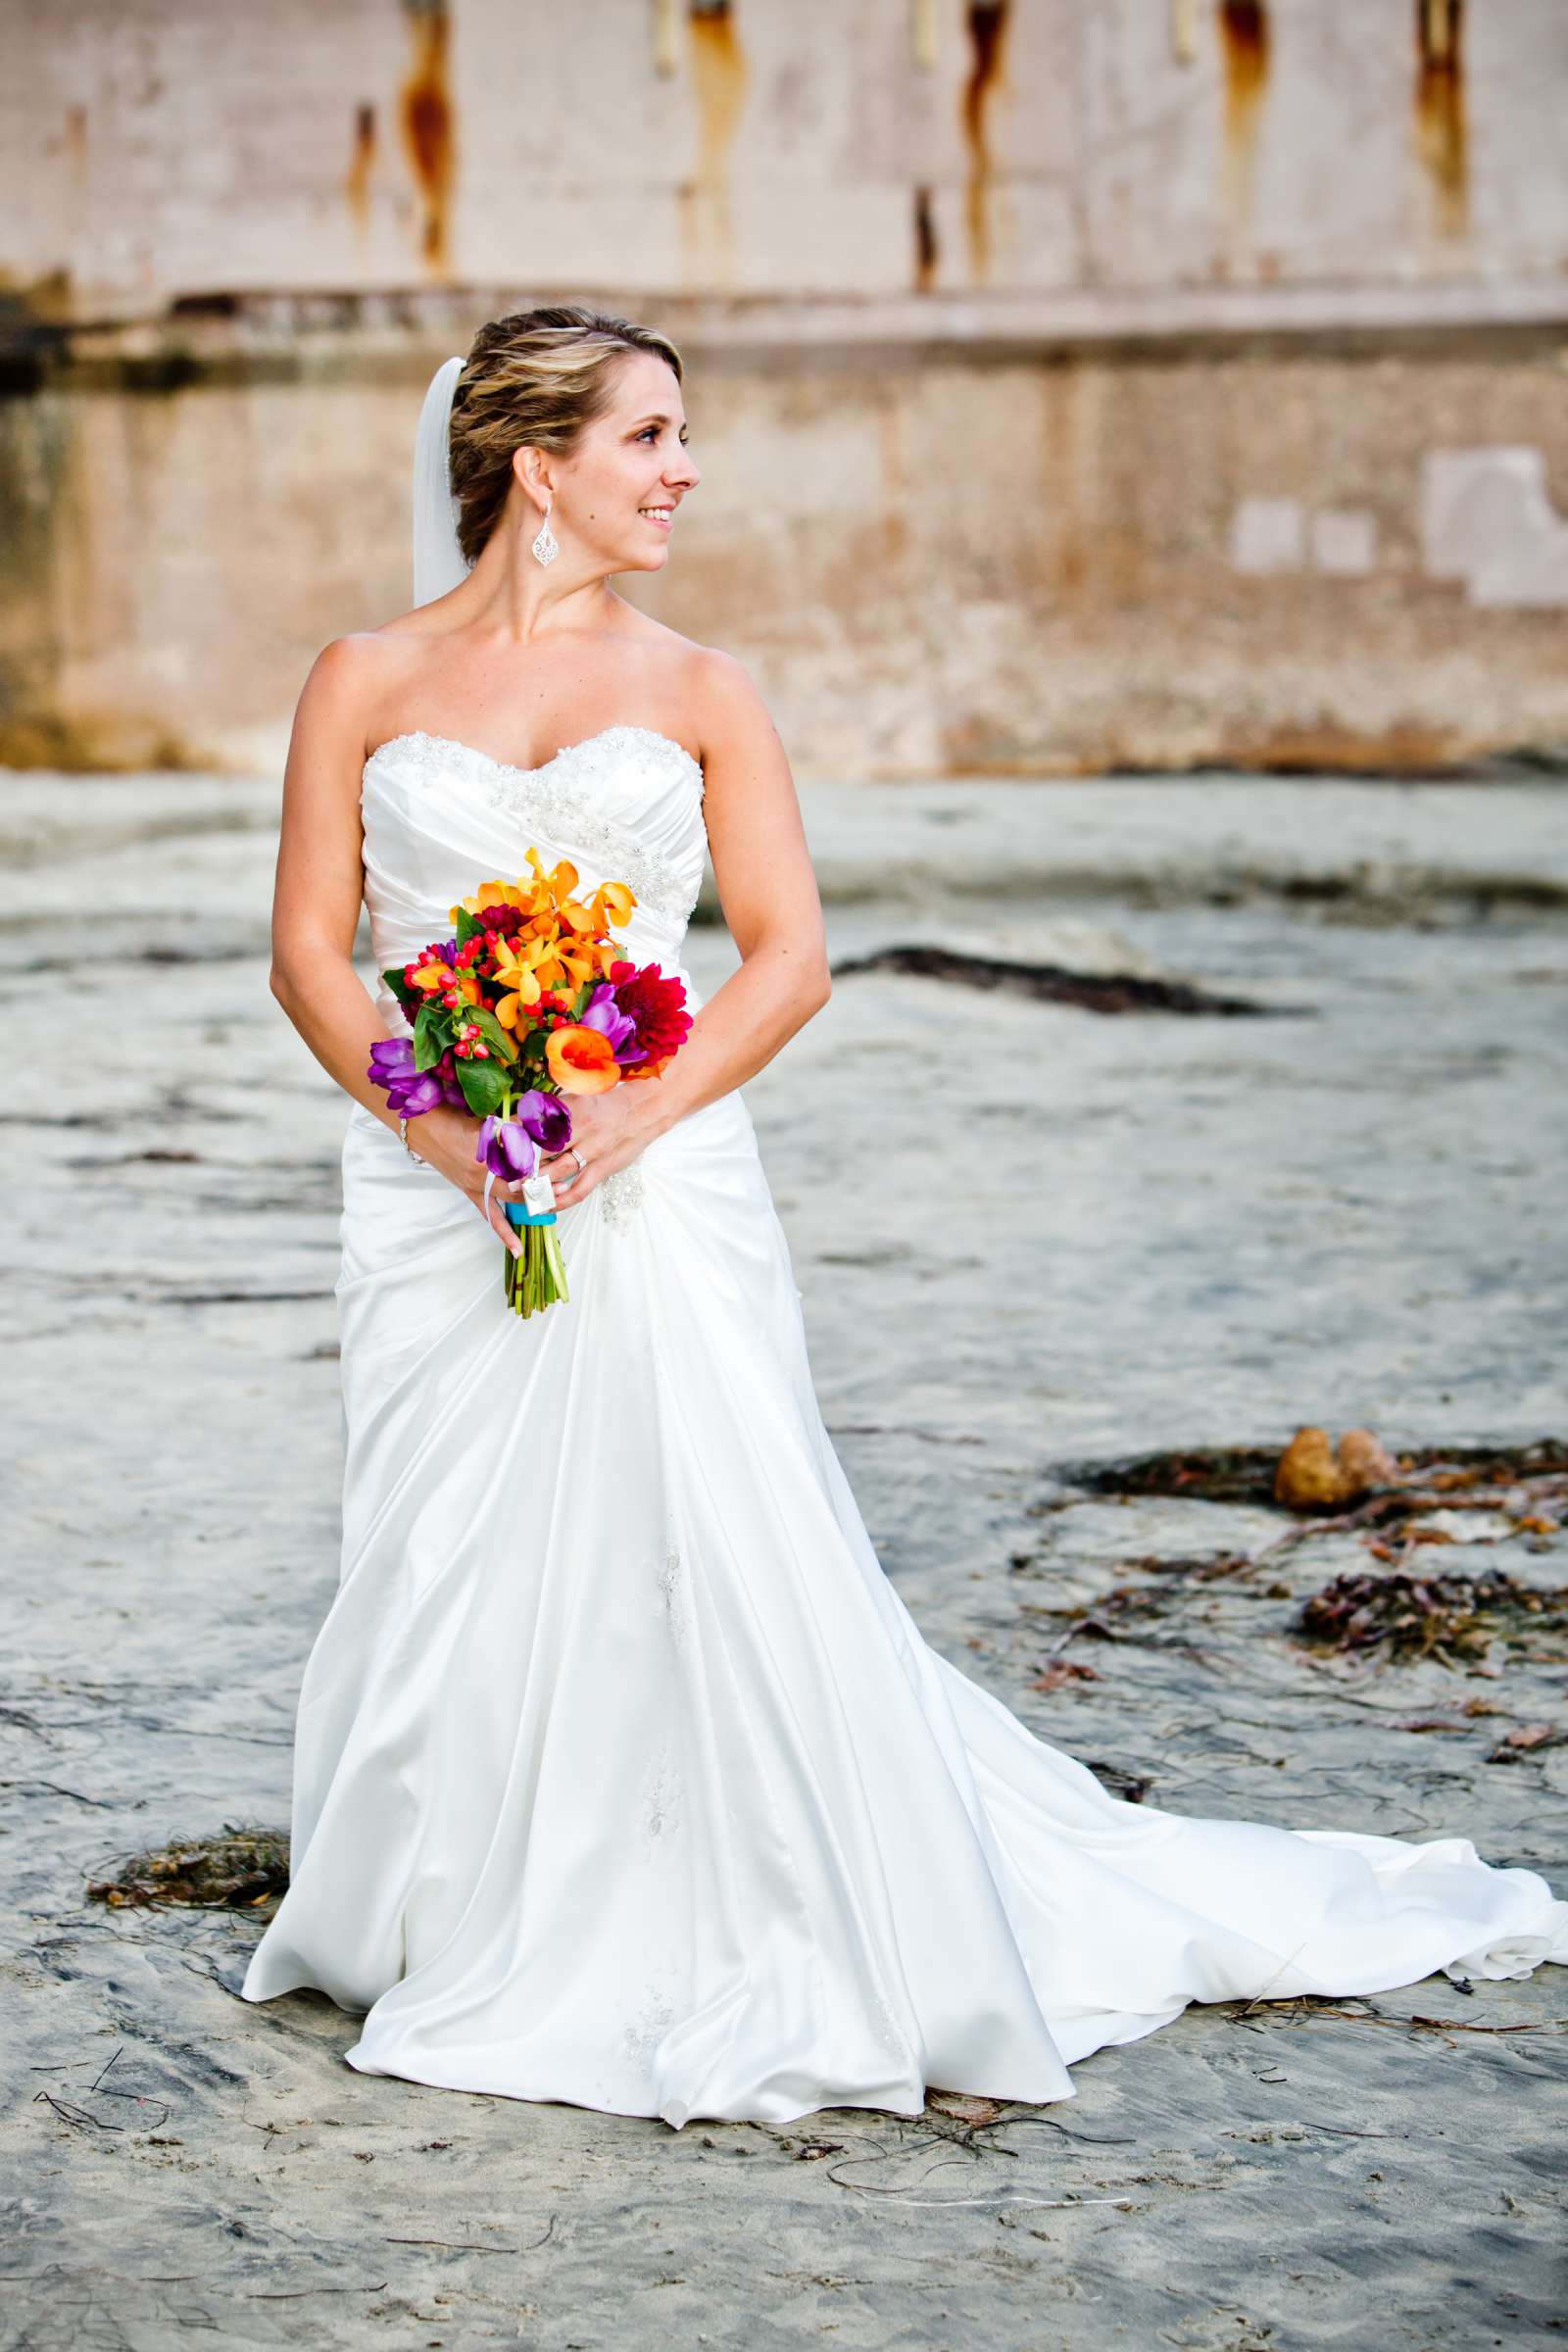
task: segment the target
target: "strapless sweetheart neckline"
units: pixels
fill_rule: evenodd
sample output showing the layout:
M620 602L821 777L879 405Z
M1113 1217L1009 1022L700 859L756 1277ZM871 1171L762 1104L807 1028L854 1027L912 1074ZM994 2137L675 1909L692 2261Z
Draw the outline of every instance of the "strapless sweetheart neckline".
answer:
M563 760L618 738L642 738L671 749L694 772L701 790L704 780L702 765L684 745L659 730L637 724L617 723L601 729L575 743L560 747L552 759L532 767L509 762L460 739L424 730L405 730L378 744L365 760L361 780L382 755L401 745L422 745L442 747L468 754L494 772L530 780L546 774Z
M364 763L359 802L364 830L365 896L381 968L403 960L432 934L421 926L444 920L449 904L472 888L475 859L489 872L514 873L521 843L531 840L599 878L614 877L629 886L645 915L657 918L663 932L682 932L700 894L708 848L705 820L706 782L700 762L680 742L651 727L621 722L594 731L532 768L507 762L472 743L426 730L406 729L378 744ZM674 937L660 937L659 948L673 953Z

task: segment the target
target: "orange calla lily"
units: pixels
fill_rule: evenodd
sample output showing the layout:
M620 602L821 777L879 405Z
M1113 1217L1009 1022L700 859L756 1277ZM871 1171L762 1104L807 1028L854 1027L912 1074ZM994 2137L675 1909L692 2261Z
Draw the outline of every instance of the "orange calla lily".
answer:
M620 1074L610 1040L602 1031L577 1024L564 1024L550 1033L545 1054L550 1072L563 1094L591 1094L605 1091L618 1082Z

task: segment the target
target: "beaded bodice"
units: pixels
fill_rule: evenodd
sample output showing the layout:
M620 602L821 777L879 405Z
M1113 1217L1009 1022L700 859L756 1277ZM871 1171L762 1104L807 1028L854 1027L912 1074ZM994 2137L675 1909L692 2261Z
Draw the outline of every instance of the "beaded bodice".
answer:
M679 949L700 888L707 853L702 766L682 745L653 729L619 724L561 750L538 768L519 768L454 739L413 730L378 745L365 763L362 790L365 888L377 972L405 959L450 929L450 907L485 881L525 877L527 848L537 847L547 866L565 857L578 869L580 897L607 879L625 882L638 902L629 922L617 932L629 958L680 971ZM395 1001L382 985L379 995L391 1026L402 1026Z

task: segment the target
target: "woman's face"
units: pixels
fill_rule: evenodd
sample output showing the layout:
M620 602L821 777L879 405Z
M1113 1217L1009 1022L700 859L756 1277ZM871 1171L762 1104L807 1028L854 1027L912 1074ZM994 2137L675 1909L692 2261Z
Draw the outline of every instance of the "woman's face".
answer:
M556 496L551 524L566 555L583 558L609 572L661 570L668 561L671 535L680 502L702 477L685 444L686 422L679 382L666 363L650 353L634 352L615 365L610 409L584 430L569 459L550 461Z

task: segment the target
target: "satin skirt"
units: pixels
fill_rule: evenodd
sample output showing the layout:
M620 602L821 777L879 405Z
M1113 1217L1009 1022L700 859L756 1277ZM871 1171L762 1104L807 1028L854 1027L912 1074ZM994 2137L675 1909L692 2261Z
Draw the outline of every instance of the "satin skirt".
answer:
M361 2020L347 2062L365 2073L632 2115L784 2122L839 2104L918 2113L928 2086L1042 2103L1074 2095L1068 2068L1099 2048L1148 2035L1195 2001L1379 1992L1440 1971L1507 1978L1568 1955L1568 1908L1532 1870L1489 1867L1462 1836L1428 1842L1191 1816L1123 1801L927 1646L878 1561L815 1402L793 1267L741 1094L729 1093L651 1143L630 1185L607 1186L559 1218L570 1300L523 1320L504 1309L501 1243L469 1205L357 1107L345 1137L340 1305L345 1454L341 1584L307 1663L296 1727L292 1886L251 1961L243 1991L254 2002L314 1985Z

